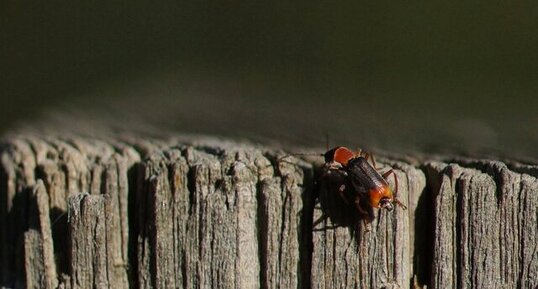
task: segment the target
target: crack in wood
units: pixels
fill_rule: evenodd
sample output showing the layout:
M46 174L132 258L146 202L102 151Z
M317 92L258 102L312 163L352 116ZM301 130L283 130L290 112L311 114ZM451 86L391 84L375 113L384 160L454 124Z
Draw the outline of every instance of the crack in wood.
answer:
M0 148L0 286L10 288L206 288L413 288L424 284L431 288L534 288L538 286L538 259L535 241L538 237L538 166L483 160L459 160L455 162L427 162L420 165L380 158L380 162L396 169L401 184L399 196L408 206L408 211L397 209L393 213L382 212L369 232L357 232L357 227L334 226L330 218L321 222L322 230L312 230L312 225L323 213L315 208L315 163L295 158L281 159L281 153L265 147L210 139L188 141L184 139L150 140L134 137L101 140L74 136L52 137L22 135L4 140ZM60 215L69 211L71 216L50 224ZM89 197L77 199L83 193Z

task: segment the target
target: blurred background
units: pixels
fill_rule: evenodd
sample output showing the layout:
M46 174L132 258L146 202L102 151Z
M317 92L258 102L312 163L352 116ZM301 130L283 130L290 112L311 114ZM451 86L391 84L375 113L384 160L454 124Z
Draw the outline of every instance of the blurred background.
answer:
M0 3L0 131L4 133L22 125L60 127L97 133L106 129L117 133L125 130L157 135L183 132L220 135L285 146L325 147L326 133L332 143L400 152L455 153L502 156L520 159L535 158L538 154L538 80L538 7L531 1L429 1L424 3L390 1L273 1L269 3L252 1L164 1L149 3L138 1L23 1L5 0Z

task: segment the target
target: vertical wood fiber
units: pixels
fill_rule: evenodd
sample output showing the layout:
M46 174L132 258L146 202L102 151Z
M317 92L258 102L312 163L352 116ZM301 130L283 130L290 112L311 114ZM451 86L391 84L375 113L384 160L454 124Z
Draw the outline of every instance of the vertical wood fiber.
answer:
M381 162L395 169L399 182L399 198L409 208L378 212L370 226L335 226L330 218L316 223L323 213L316 205L315 163L289 156L270 148L211 139L146 139L133 136L101 139L76 136L50 136L22 135L6 139L0 149L0 287L11 288L407 288L423 282L430 288L538 288L538 181L538 167L530 165L507 164L496 161L462 159L452 163L434 162L412 164L388 160Z
M535 174L510 170L506 164L495 161L463 161L461 165L453 164L431 163L427 165L427 171L430 178L440 180L439 190L434 191L434 217L436 226L432 274L432 288L538 288L538 254L536 238L538 238L538 182Z

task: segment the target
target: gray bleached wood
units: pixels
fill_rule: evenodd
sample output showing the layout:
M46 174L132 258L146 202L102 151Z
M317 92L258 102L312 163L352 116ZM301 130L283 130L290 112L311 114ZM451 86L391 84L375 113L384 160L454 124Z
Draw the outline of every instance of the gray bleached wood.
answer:
M139 282L142 288L159 288L180 286L187 288L270 288L274 285L289 288L304 287L300 266L302 236L300 234L304 171L311 168L279 163L275 169L261 149L230 149L211 153L189 147L182 149L174 148L168 149L151 156L141 165L139 178L144 185L139 188L139 216L140 235L138 245Z
M40 136L29 134L8 137L0 149L0 287L17 288L373 288L407 288L420 282L435 288L534 288L538 287L537 224L538 190L536 166L514 164L506 165L500 162L463 160L454 163L430 162L423 166L385 159L380 162L395 168L399 181L399 198L408 206L408 210L383 211L371 224L368 233L353 227L332 227L330 218L312 228L312 224L321 216L314 199L317 163L288 156L271 148L204 138L178 139L146 139L138 137L94 138L75 136Z
M24 234L24 253L26 274L26 288L40 288L49 289L56 288L58 284L58 280L54 258L52 235L50 219L49 202L49 198L42 181L38 180L36 186L30 191L28 210L28 229Z
M32 203L26 192L32 190L36 183L43 182L48 195L52 241L54 249L54 268L58 275L59 286L63 288L69 287L68 275L72 272L70 252L70 239L66 215L68 206L67 201L69 197L84 192L95 195L104 194L108 195L110 200L106 202L104 212L108 219L106 225L107 255L106 277L117 288L129 288L127 266L120 264L128 264L128 247L127 200L128 191L127 170L140 159L135 150L124 145L113 145L100 141L74 137L66 139L59 137L38 137L31 135L12 137L4 143L1 153L2 165L1 209L2 234L1 243L1 259L4 264L0 271L3 286L18 288L26 288L25 280L33 280L30 274L35 270L31 268L24 268L21 264L19 256L24 256L23 247L18 245L22 240L24 234L29 233L28 223L34 218L31 208Z
M435 231L434 237L431 288L538 288L538 182L536 178L536 170L511 170L506 164L496 161L482 161L464 160L457 164L449 164L434 162L427 164L426 169L433 195L433 218Z

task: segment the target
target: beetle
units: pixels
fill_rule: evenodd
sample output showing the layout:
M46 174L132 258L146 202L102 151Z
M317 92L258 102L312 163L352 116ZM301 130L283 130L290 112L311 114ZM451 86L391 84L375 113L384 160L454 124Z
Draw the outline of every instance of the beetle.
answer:
M354 207L362 218L366 220L373 220L373 208L386 209L391 212L394 208L395 203L406 210L406 206L396 198L398 187L398 180L392 168L383 174L379 173L372 155L361 150L355 152L345 147L340 146L329 150L324 154L325 162L321 179L335 187L332 191L336 190L342 200L346 203ZM387 180L390 175L394 175L395 185L394 191L391 189ZM323 197L326 200L332 196L320 196L324 202ZM371 160L372 164L367 161Z

